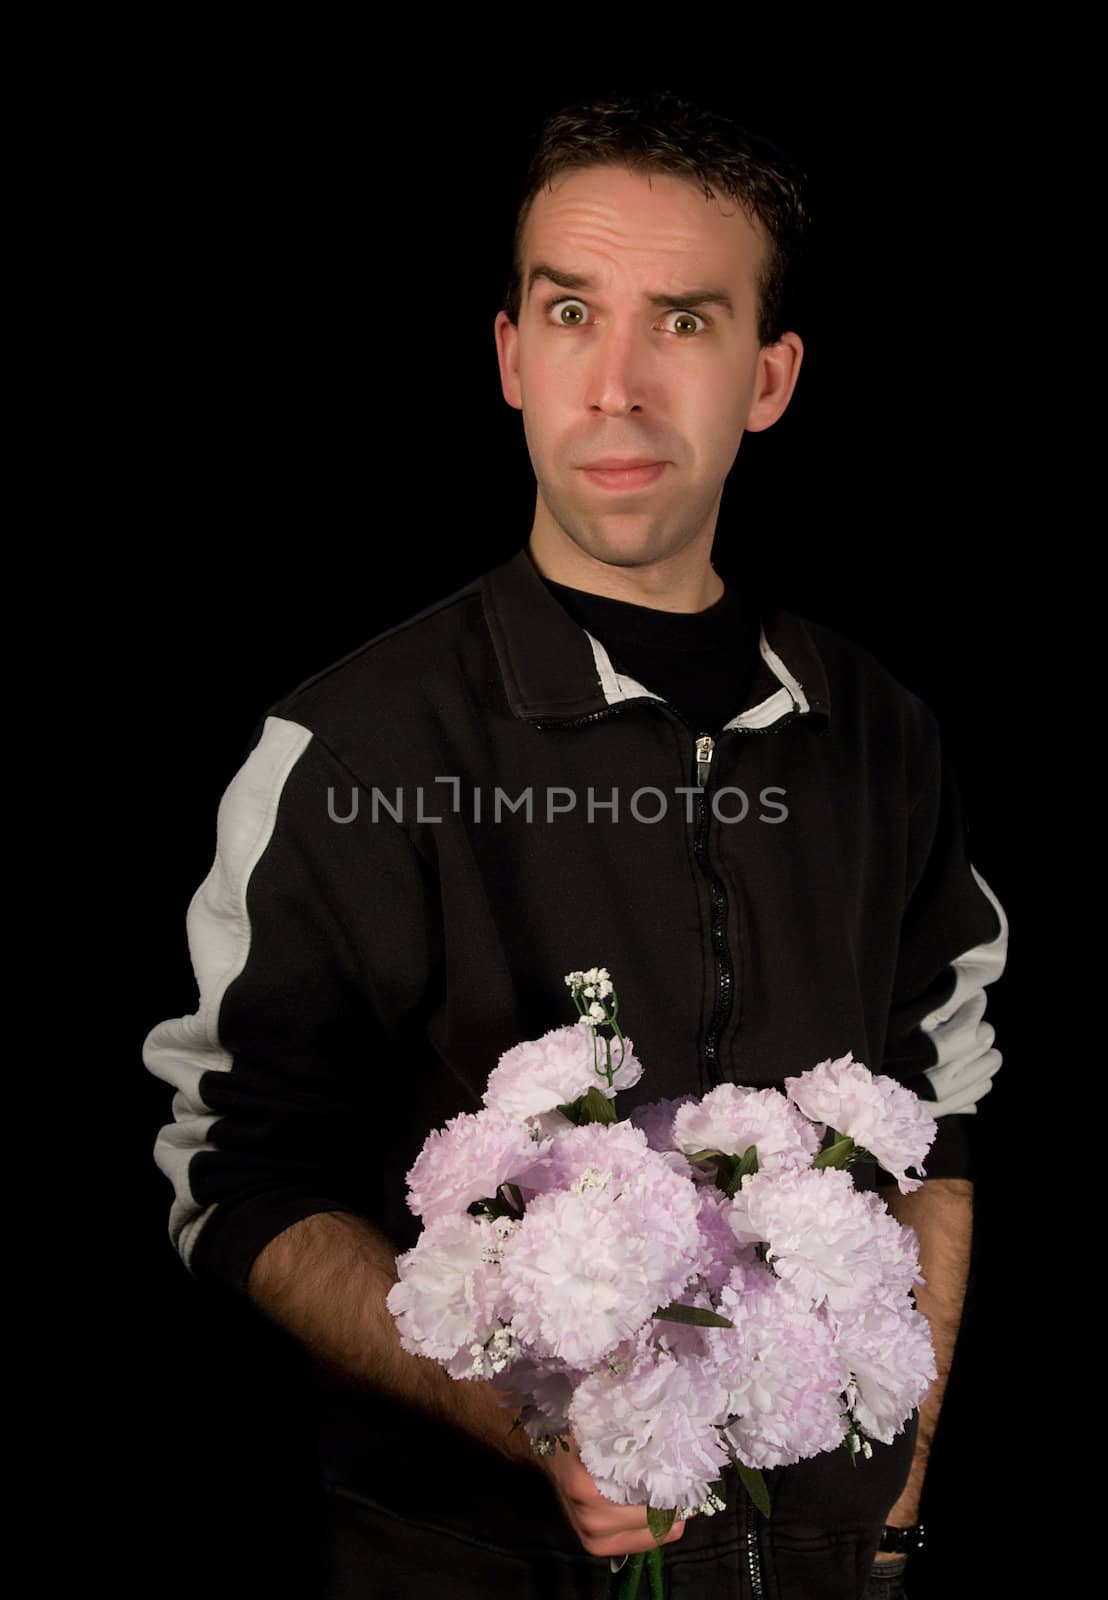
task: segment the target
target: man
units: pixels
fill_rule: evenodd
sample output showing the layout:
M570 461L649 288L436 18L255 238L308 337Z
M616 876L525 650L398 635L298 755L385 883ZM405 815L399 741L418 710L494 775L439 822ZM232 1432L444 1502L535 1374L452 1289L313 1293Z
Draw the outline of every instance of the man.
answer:
M494 326L503 394L522 416L538 489L527 548L302 684L267 711L221 803L216 861L188 911L199 1010L151 1029L143 1060L178 1091L155 1157L176 1188L169 1233L194 1276L240 1290L313 1353L322 1465L331 1503L327 1595L604 1594L608 1560L651 1547L645 1510L601 1498L575 1449L537 1458L488 1382L458 1382L402 1349L384 1299L419 1228L405 1204L404 1179L429 1129L478 1106L488 1074L505 1048L566 1021L565 972L605 964L646 1074L618 1110L732 1081L765 1086L846 1051L920 1092L941 1124L922 1189L903 1197L880 1169L855 1169L918 1234L940 1380L896 1440L856 1467L842 1450L767 1472L774 1514L766 1524L737 1489L724 1513L676 1522L665 1544L675 1583L790 1600L889 1593L904 1560L888 1530L916 1526L923 1473L964 1296L973 1204L963 1126L1000 1066L982 992L1003 970L1008 926L998 901L968 862L957 794L931 713L861 648L722 583L710 561L722 490L744 433L770 427L787 408L802 364L802 340L780 326L784 272L805 220L796 180L774 153L724 120L664 97L571 107L547 123L520 209L511 290Z

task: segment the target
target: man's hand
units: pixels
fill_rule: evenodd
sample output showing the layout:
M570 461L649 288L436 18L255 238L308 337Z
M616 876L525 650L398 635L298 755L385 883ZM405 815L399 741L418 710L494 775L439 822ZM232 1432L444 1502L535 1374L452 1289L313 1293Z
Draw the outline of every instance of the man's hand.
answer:
M568 1521L588 1553L601 1558L649 1551L658 1546L648 1527L646 1506L623 1506L615 1504L602 1495L582 1461L576 1441L571 1433L566 1437L570 1447L568 1452L558 1443L552 1455L538 1458L551 1481ZM684 1536L685 1520L675 1520L662 1545L674 1542Z

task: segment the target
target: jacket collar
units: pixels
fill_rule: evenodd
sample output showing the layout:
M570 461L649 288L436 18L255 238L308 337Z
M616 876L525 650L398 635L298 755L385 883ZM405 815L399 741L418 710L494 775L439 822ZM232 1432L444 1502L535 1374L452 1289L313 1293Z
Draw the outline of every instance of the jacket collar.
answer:
M574 621L545 586L525 546L480 577L482 603L513 715L524 719L571 720L634 698L662 699L635 679L616 671L602 643ZM726 728L768 728L785 716L808 716L822 731L830 721L830 697L824 666L810 633L799 616L771 606L762 616L759 644L761 662L750 699L754 702L725 724Z

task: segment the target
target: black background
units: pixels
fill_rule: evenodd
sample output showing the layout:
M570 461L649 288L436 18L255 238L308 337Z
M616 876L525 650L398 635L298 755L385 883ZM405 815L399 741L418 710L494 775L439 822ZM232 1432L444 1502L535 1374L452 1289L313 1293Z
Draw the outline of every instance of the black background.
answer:
M155 1022L196 1009L184 910L211 863L217 804L262 709L282 691L521 546L530 530L535 488L518 414L501 397L492 328L504 283L516 187L541 118L585 89L626 80L607 71L524 74L497 65L432 84L403 63L366 83L334 57L283 52L279 71L246 50L165 62L101 108L106 238L129 242L113 255L135 397L119 452L128 516L145 506L140 602L125 608L117 639L131 799L119 809L132 912L117 1106L127 1130L119 1227L134 1311L112 1427L132 1427L128 1521L115 1558L158 1593L297 1594L310 1454L298 1398L299 1351L246 1307L210 1302L189 1279L165 1235L171 1191L150 1156L172 1092L143 1069L141 1041ZM1028 475L1035 449L1010 256L1025 201L1007 158L1007 106L1000 83L952 57L917 81L902 70L795 78L757 64L717 73L638 69L637 77L709 99L784 145L809 171L816 226L791 321L806 345L797 393L775 427L744 439L724 496L713 560L728 582L756 581L787 605L862 642L937 713L962 789L974 862L1006 908L1013 934L1008 971L988 1001L1005 1061L976 1129L977 1215L971 1288L923 1503L934 1548L913 1562L911 1596L964 1593L1003 1554L984 1516L1013 1497L1019 1435L996 1350L1012 1347L1010 1286L1024 1267L1011 1224L1007 1150L1020 1134L1029 1064L1041 1050L1023 941L1030 917L1017 797L1029 739L1028 700L1046 667L1028 621L1039 599L1014 530L1036 529Z

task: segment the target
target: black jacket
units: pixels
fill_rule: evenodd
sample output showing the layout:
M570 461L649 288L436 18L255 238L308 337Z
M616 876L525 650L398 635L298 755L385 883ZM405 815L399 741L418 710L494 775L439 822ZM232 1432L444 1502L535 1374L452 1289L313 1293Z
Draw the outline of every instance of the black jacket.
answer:
M912 1086L948 1129L989 1091L1001 1060L984 1013L984 987L1002 973L1008 929L1002 908L968 860L965 826L934 714L860 646L781 609L763 614L759 663L746 708L713 737L614 667L602 644L568 617L524 550L320 672L268 707L220 804L215 862L188 909L188 934L200 997L197 1013L155 1025L142 1048L146 1067L177 1090L154 1157L174 1187L169 1236L193 1275L241 1291L254 1258L272 1236L313 1211L350 1208L376 1221L400 1249L414 1244L420 1226L405 1206L405 1176L430 1128L479 1107L488 1073L507 1047L574 1018L563 976L572 969L606 965L619 993L621 1018L646 1071L616 1109L730 1082L781 1087L785 1077L845 1053ZM940 1135L928 1175L965 1176L964 1145ZM888 1177L871 1166L855 1169L861 1187Z

